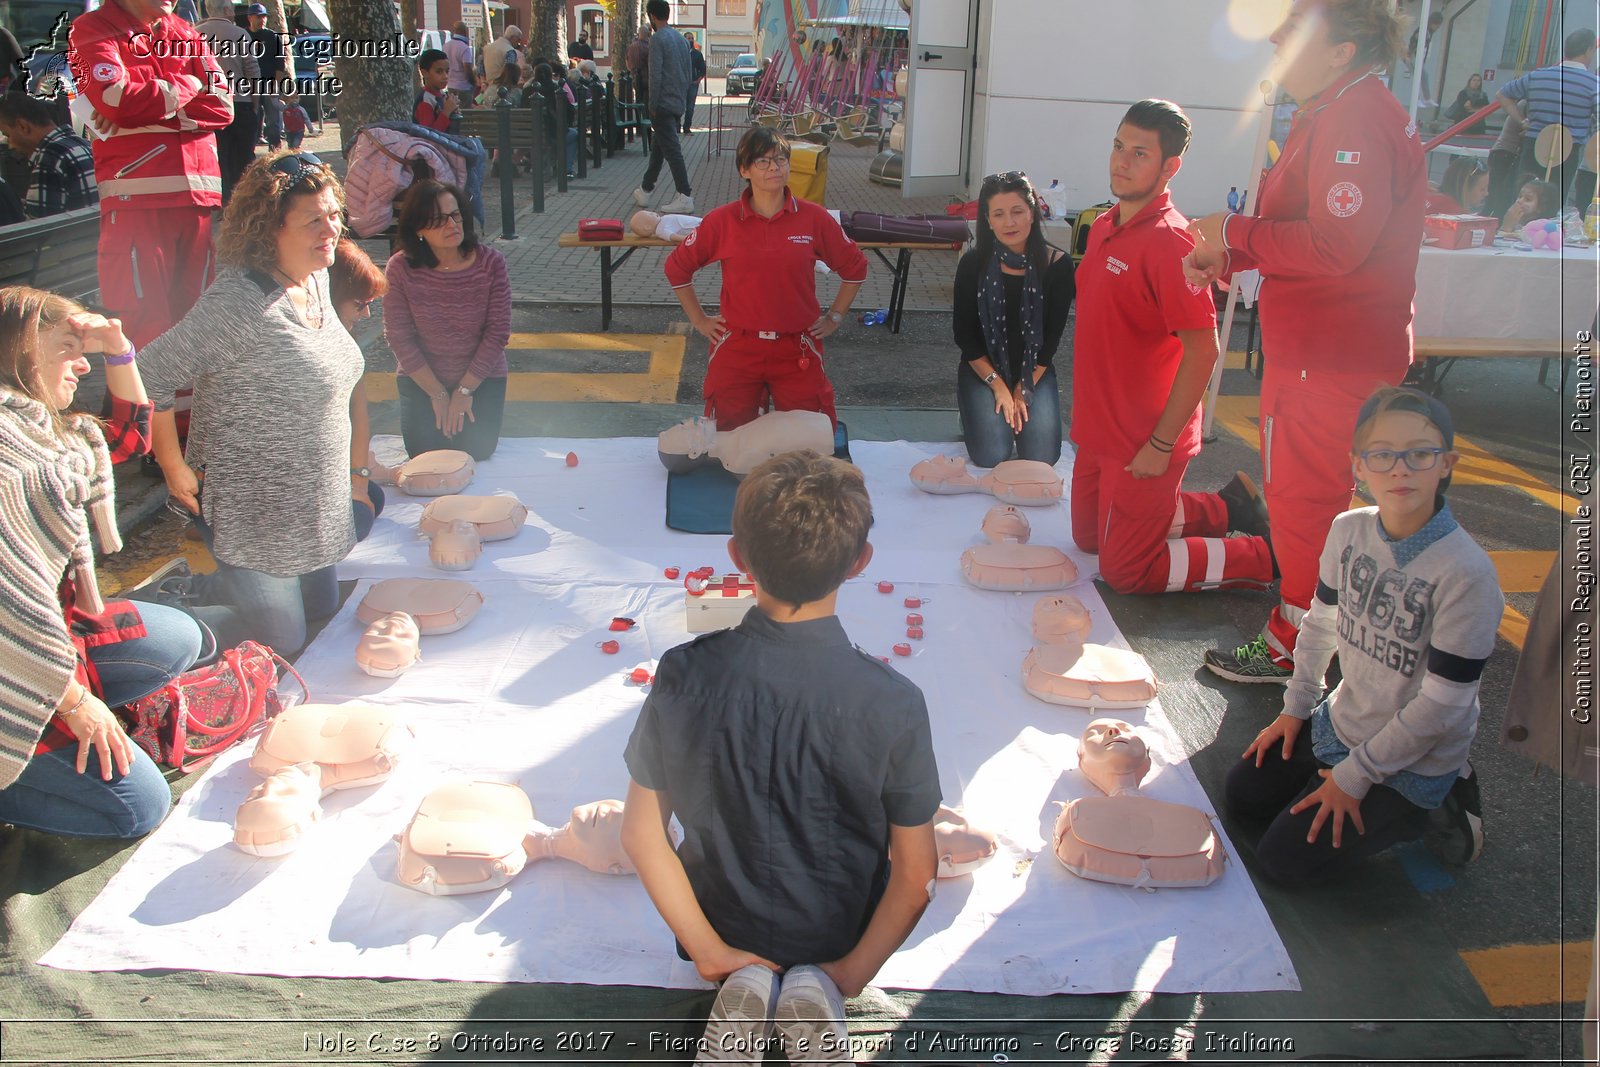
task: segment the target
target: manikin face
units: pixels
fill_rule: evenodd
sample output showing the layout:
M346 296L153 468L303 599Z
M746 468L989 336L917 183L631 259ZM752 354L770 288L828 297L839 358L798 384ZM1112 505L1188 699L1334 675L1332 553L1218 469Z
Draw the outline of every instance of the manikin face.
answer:
M1139 779L1149 769L1150 758L1147 745L1131 724L1121 720L1105 718L1091 721L1085 729L1079 744L1079 767L1087 773L1096 772L1105 776L1132 775Z

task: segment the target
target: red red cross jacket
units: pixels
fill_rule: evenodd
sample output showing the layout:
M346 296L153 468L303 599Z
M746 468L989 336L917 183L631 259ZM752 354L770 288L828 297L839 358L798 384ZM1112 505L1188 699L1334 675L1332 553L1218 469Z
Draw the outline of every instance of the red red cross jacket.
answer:
M1222 232L1235 270L1258 266L1263 278L1260 300L1264 347L1285 370L1318 369L1398 375L1410 363L1412 308L1427 186L1426 170L1416 125L1374 72L1349 74L1301 106L1296 113L1281 156L1261 184L1259 217L1230 215Z
M228 84L203 37L181 18L171 13L152 26L133 17L114 0L75 19L69 37L69 66L78 91L86 96L97 112L116 127L112 136L92 144L96 176L103 210L221 205L221 179L215 139L211 134L232 122L233 106Z

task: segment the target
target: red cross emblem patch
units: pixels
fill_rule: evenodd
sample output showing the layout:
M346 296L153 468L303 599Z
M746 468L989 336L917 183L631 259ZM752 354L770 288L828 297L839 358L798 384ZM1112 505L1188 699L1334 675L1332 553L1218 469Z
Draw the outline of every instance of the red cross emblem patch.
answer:
M1327 208L1332 215L1342 218L1353 216L1360 209L1363 199L1362 191L1353 182L1343 181L1332 186L1327 195Z

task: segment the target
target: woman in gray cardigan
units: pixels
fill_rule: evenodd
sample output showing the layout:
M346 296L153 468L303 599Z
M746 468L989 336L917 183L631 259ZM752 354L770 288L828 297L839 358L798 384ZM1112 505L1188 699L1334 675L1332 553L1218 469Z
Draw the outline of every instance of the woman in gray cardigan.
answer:
M343 192L334 174L315 155L289 151L269 154L244 171L224 215L217 237L217 259L225 267L189 313L141 354L155 415L155 450L173 500L193 514L219 564L217 574L163 585L161 597L181 596L184 606L213 629L222 648L251 638L287 655L305 644L308 621L330 616L339 603L335 566L355 542L350 499L366 489L365 456L352 455L350 401L363 373L363 354L341 323L326 278L342 230ZM192 382L194 397L187 447L180 452L171 408L175 390Z

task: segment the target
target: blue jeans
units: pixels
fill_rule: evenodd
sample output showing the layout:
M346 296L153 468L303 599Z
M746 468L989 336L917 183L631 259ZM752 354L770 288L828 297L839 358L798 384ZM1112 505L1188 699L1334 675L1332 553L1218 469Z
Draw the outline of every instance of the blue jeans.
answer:
M383 510L385 499L381 486L369 480L368 485L368 496L370 503L366 505L352 497L352 512L358 542L366 539L369 535L377 517Z
M17 780L0 792L0 821L63 836L133 838L149 833L162 821L171 803L171 792L159 769L144 751L135 747L128 772L104 782L98 774L98 752L91 753L85 773L76 771L77 747L73 746L33 756ZM88 650L99 678L101 699L113 707L147 696L192 665L200 649L202 635L185 612L160 604L140 603L139 610L148 635Z
M414 457L428 451L448 449L465 451L478 461L488 460L497 448L503 417L507 378L485 378L475 392L473 399L474 420L466 422L461 432L448 438L437 428L432 403L429 397L408 375L399 375L397 386L401 407L401 426L404 445L408 456Z
M219 562L216 574L203 576L198 585L201 602L189 608L190 612L212 629L220 649L230 649L249 639L268 646L284 656L295 654L305 645L309 623L331 617L338 608L339 593L335 566L331 565L301 576L283 577Z
M1028 419L1020 433L1013 433L1003 416L995 412L995 397L992 387L984 384L967 364L958 369L957 397L962 431L970 460L976 466L988 468L1011 458L1037 460L1053 465L1060 459L1062 445L1062 430L1059 392L1054 366L1049 367L1036 384Z

